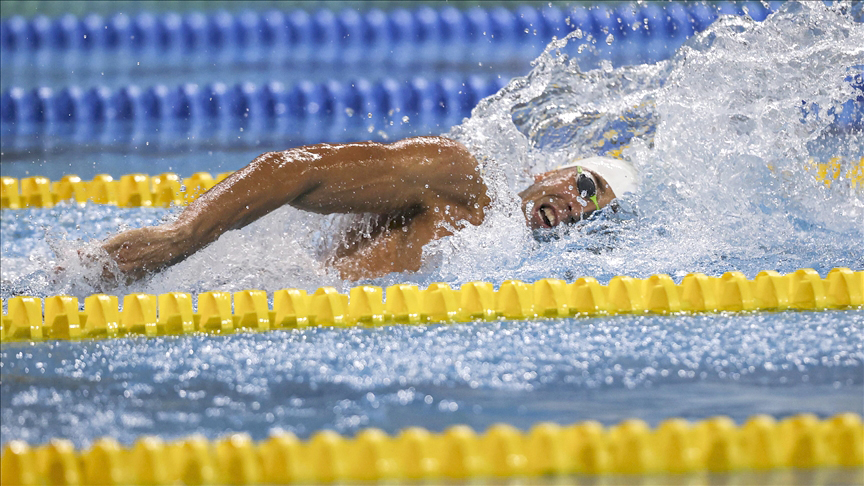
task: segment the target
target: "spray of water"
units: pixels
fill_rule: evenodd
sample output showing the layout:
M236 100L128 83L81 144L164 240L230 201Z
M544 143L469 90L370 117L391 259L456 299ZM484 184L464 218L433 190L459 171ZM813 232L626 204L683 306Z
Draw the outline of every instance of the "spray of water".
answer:
M841 126L836 123L846 101L862 96L848 80L864 68L864 26L846 14L844 4L830 9L817 2L788 3L761 24L742 17L722 18L687 43L672 59L655 64L614 68L609 63L583 73L576 61L588 42L575 34L551 43L526 76L513 79L502 91L482 101L464 122L446 134L466 145L479 160L493 202L483 225L464 229L424 248L424 266L418 274L393 274L367 282L375 284L486 281L556 277L570 279L589 274L605 280L618 273L641 277L662 272L679 278L691 270L714 274L737 269L751 276L763 268L787 271L810 266L824 273L835 265L864 269L864 190L851 173L864 153L864 133L860 125ZM114 291L156 293L176 290L314 288L330 284L343 289L356 283L343 281L322 263L322 254L338 241L339 230L356 223L346 216L319 217L285 207L242 230L230 232L189 259L149 279ZM62 207L3 219L3 297L23 293L85 295L99 289L92 267L76 263L78 238L104 237L126 224L140 226L171 217L177 210ZM619 212L606 211L574 227L559 230L544 242L538 241L525 226L517 195L536 174L574 159L601 153L614 154L634 162L642 180L638 192L622 200ZM835 155L842 156L838 179L829 186L817 179L815 165ZM50 226L46 239L33 227ZM48 270L60 265L66 269L59 276ZM30 232L33 242L19 239Z
M581 49L577 37L553 41L526 78L516 79L499 94L482 102L471 118L450 133L480 155L497 202L487 227L461 233L429 249L441 262L434 277L447 280L559 277L668 274L679 277L692 270L713 274L737 269L753 275L761 269L811 267L826 271L833 266L864 267L864 190L852 181L858 161L864 154L864 134L860 125L838 128L837 115L846 101L862 96L848 81L851 73L860 73L864 56L864 27L842 14L842 8L830 9L814 3L790 3L762 24L740 17L723 18L682 47L672 59L657 64L613 69L608 65L583 74L566 53ZM635 163L643 180L637 195L623 202L624 210L585 223L549 243L535 244L520 224L514 191L530 182L530 175L597 152L619 154ZM814 165L835 155L842 156L839 178L828 187L816 177ZM485 231L509 236L492 244Z

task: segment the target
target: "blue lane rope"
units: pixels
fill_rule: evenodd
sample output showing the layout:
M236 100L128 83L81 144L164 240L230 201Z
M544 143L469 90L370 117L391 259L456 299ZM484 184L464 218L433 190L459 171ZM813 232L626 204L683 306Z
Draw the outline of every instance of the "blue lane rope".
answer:
M390 77L373 83L360 77L348 81L330 80L318 83L303 80L290 86L277 81L261 84L246 82L230 85L218 82L201 85L187 83L172 87L157 85L146 88L130 85L113 90L103 87L94 87L84 90L73 85L56 91L46 87L29 90L13 88L0 94L0 125L4 134L41 132L51 124L103 124L107 130L113 123L129 129L129 124L174 121L202 122L221 119L244 120L250 122L275 119L344 121L354 116L395 117L423 115L427 122L451 121L455 117L469 116L473 107L483 98L499 91L510 80L497 76L470 76L459 80L449 77L430 79L418 77L398 82ZM838 128L861 128L864 121L864 101L863 66L855 66L845 79L860 94L842 105L842 110L828 109L826 113ZM802 107L802 122L819 116L819 106L805 103Z
M100 125L100 131L127 131L139 124L151 127L164 121L205 122L216 120L265 121L274 119L296 121L317 120L343 122L356 115L394 117L422 115L427 123L453 122L469 114L479 100L499 90L507 82L507 78L472 76L459 79L447 77L432 79L418 77L405 81L386 79L373 82L364 79L296 82L292 86L277 82L258 84L247 82L232 84L214 82L200 85L189 83L173 86L158 85L142 88L131 84L114 89L98 86L85 89L71 86L55 90L45 87L31 89L11 88L0 93L0 130L5 135L36 135L60 125ZM776 5L719 3L715 5L675 3L661 7L653 4L637 8L624 4L612 10L606 8L572 9L567 16L555 7L539 9L524 6L512 11L501 8L460 11L453 8L382 11L371 10L362 14L348 9L337 15L323 9L311 16L303 11L230 14L219 12L208 16L198 13L187 14L181 21L167 23L181 30L190 25L234 25L232 36L212 34L182 38L206 38L211 45L226 46L226 39L250 41L253 30L260 39L273 39L261 25L277 19L283 34L292 42L320 43L342 37L332 35L333 25L368 23L355 38L370 42L370 31L388 30L387 39L405 43L458 38L464 41L483 29L495 42L516 41L519 34L512 31L513 24L543 25L545 35L560 31L561 25L590 29L596 33L614 33L625 40L612 46L657 48L657 40L690 35L710 24L721 13L740 13L745 10L757 20L763 19ZM101 21L90 15L82 21L66 15L53 23L42 17L26 21L18 17L2 21L2 48L21 47L20 34L30 41L31 48L70 48L58 39L56 29L86 24L97 31ZM864 102L860 95L844 104L840 113L827 112L838 127L860 128L864 117ZM102 28L107 33L95 39L86 52L91 53L123 37L109 34L118 30ZM846 77L854 88L861 90L861 66L853 66ZM135 18L155 29L161 23L149 13ZM802 105L802 120L818 114L818 107ZM169 45L167 30L158 36L144 36L139 42L159 38ZM284 22L305 24L309 29L287 29ZM447 26L460 25L460 36ZM646 28L633 30L632 25L642 25ZM342 27L336 30L342 35L347 31ZM57 38L49 43L49 32ZM252 29L241 36L242 28ZM370 30L373 23L380 28Z
M620 42L597 42L598 50L621 50L604 54L640 60L665 56L685 38L707 27L721 14L747 14L762 21L778 4L720 2L716 4L624 5L563 10L557 7L475 8L462 11L451 7L357 11L348 9L338 12L322 9L311 14L303 10L229 13L224 11L209 13L115 15L107 19L93 14L82 19L69 15L52 20L42 16L27 20L18 16L0 22L0 49L13 59L43 51L60 55L74 51L97 62L101 51L173 50L190 55L204 49L238 49L239 58L251 46L309 50L332 45L390 49L402 45L437 45L439 54L461 45L460 51L482 56L522 44L527 40L565 35L576 28L601 40L613 34ZM471 77L461 81L416 79L403 83L385 79L374 84L361 80L354 82L329 81L320 83L299 82L288 88L274 82L258 86L250 83L167 86L158 85L143 89L132 85L111 89L98 86L83 90L76 87L24 89L13 87L0 94L0 122L4 135L38 133L53 122L111 123L144 120L201 120L226 117L243 118L279 117L302 120L311 115L340 118L345 112L422 114L436 118L469 114L476 101L498 90L507 80ZM497 49L471 49L483 40ZM395 50L393 55L412 55L411 50Z
M419 114L442 120L458 116L468 116L479 100L500 90L508 80L497 77L473 76L459 80L449 78L429 79L418 77L401 82L388 78L374 83L364 79L345 81L330 80L320 83L302 81L290 86L275 81L259 85L249 82L227 85L223 83L187 84L171 87L158 85L143 89L132 85L113 90L99 86L85 90L71 86L57 91L45 87L26 91L19 88L10 89L0 94L0 117L5 133L24 132L53 123L103 124L103 125L174 120L203 121L225 118L243 120L286 118L301 120L310 118L336 120L352 117L410 116Z
M29 20L17 15L0 22L0 49L4 53L32 53L36 51L82 51L95 54L99 51L126 50L134 52L150 49L161 51L176 49L184 51L243 49L253 46L337 46L388 47L398 44L421 44L438 43L464 45L487 40L499 47L516 46L532 38L547 40L554 35L561 37L578 28L598 39L605 39L611 32L616 38L673 39L688 37L710 25L720 14L747 15L760 22L783 3L777 1L766 3L752 1L709 4L672 3L664 6L623 4L612 6L575 7L567 10L554 6L539 8L531 6L459 9L453 7L382 10L372 9L361 11L347 9L337 12L327 9L310 12L299 9L285 12L277 10L230 13L225 11L152 14L142 13L132 16L120 13L107 17L91 14L80 19L72 14L53 19L39 15Z
M244 82L231 85L219 82L201 85L190 83L173 86L157 85L145 88L130 84L113 90L105 87L93 87L85 90L75 86L54 90L45 87L28 90L13 88L0 93L0 128L4 135L41 133L59 125L84 126L100 125L102 131L127 130L138 125L152 127L168 122L206 123L219 120L231 120L252 123L270 120L348 122L366 117L397 119L421 115L426 123L456 122L469 114L480 100L499 91L509 80L498 76L470 76L460 79L446 77L431 79L419 77L398 81L389 77L374 83L360 77L346 81L333 80L317 83L302 81L289 85L276 81L260 84ZM864 97L860 94L842 105L842 110L829 109L825 113L837 128L860 129L864 124ZM819 116L819 106L805 103L802 107L802 122ZM845 78L856 91L863 93L862 72L855 72Z

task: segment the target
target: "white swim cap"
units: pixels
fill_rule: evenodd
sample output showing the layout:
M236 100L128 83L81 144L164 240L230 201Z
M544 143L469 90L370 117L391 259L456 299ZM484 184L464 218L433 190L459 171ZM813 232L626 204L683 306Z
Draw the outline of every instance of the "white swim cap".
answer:
M556 169L565 169L578 166L593 171L605 179L617 197L620 197L627 193L631 193L635 192L638 186L638 174L633 165L626 161L615 158L600 156L596 156L578 160L560 166Z

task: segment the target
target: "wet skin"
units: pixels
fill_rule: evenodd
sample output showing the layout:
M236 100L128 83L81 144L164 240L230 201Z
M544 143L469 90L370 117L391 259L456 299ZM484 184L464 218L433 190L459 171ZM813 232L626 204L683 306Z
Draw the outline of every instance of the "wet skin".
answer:
M422 262L422 248L426 243L453 234L446 226L457 228L482 224L490 201L475 158L460 143L441 137L415 137L388 144L369 142L333 145L319 144L263 154L215 186L184 209L173 223L125 231L107 240L101 247L114 259L125 280L132 281L179 262L215 240L226 231L241 228L285 204L317 214L345 213L374 214L372 232L349 231L326 261L346 279L374 278L391 272L418 271ZM578 220L599 208L592 201L581 197L576 188L577 169L565 169L541 174L533 185L521 193L527 223L532 228L541 228ZM602 208L615 197L602 178L593 174L597 187L597 204Z

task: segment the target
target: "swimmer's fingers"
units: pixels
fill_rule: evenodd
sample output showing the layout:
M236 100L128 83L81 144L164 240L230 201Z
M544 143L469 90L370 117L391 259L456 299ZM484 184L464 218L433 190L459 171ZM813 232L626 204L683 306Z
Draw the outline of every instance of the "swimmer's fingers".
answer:
M95 269L99 277L100 281L91 282L95 287L104 289L116 287L119 282L118 272L116 266L99 247L86 246L76 250L78 260L83 268ZM64 267L58 266L55 270L56 275L66 271Z
M85 265L91 264L98 260L98 256L94 255L92 249L88 248L80 248L76 250L80 262Z

